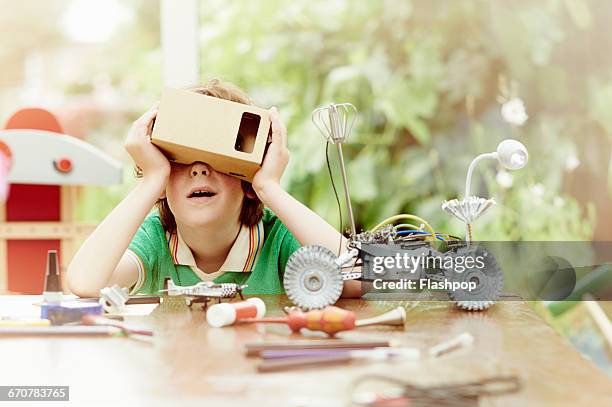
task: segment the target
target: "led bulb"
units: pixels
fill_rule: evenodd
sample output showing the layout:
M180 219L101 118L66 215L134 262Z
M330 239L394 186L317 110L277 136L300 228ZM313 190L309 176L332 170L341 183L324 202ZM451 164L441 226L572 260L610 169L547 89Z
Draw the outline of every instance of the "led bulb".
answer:
M523 144L516 140L508 139L500 143L497 148L497 157L500 163L506 168L510 170L515 170L523 168L527 164L528 158L528 153L526 148Z

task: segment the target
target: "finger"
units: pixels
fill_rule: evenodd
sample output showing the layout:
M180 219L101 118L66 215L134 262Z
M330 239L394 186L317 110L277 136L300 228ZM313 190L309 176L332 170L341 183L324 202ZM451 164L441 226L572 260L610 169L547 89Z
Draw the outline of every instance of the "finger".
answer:
M149 139L151 139L154 123L158 113L158 109L156 108L153 115L147 124L146 134L147 134Z
M144 136L151 140L151 136L154 123L156 117L158 112L158 108L152 108L141 118L142 122L139 122L139 133Z
M138 120L138 121L147 122L152 116L153 115L157 113L158 109L157 105L152 107L147 110L147 111L142 114Z
M269 116L271 124L272 132L272 143L274 144L278 141L279 135L279 130L278 115L276 110L273 106L269 111Z
M158 107L154 106L144 113L137 121L138 122L148 126L148 125L157 114L158 112Z
M272 142L278 145L283 148L286 148L287 142L286 129L280 118L280 116L277 109L274 106L270 111L270 117L272 125Z

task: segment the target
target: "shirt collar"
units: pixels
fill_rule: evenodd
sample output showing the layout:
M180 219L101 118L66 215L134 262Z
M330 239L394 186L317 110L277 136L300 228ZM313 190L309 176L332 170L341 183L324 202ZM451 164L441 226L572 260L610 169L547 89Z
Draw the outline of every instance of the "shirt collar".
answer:
M261 220L258 224L251 226L242 225L236 239L231 248L225 261L218 271L235 272L252 272L264 241L264 232L263 223ZM167 232L166 235L170 252L175 265L185 265L191 267L198 274L203 273L197 266L192 251L184 241L178 228L171 234Z

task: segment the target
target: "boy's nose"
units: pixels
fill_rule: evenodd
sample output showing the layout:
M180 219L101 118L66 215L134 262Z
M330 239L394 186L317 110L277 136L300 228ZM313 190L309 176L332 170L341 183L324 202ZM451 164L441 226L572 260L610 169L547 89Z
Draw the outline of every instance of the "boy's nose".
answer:
M191 165L190 172L190 176L194 177L200 174L205 176L209 176L212 172L212 168L207 164L202 162L196 162Z

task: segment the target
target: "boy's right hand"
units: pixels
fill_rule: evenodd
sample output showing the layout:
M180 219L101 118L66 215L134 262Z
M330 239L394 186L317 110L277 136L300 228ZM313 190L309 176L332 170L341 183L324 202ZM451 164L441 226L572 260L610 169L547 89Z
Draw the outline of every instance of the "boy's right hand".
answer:
M170 173L170 164L168 160L158 148L152 144L151 139L152 125L158 111L158 105L155 105L134 122L129 131L128 136L124 144L125 148L133 160L135 164L142 172L144 179L159 182L161 188L164 188Z

